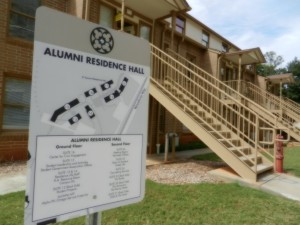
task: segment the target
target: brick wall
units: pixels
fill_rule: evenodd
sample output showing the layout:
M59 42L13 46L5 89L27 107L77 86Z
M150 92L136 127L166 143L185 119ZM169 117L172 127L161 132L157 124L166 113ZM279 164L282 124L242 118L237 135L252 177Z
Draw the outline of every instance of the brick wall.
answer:
M8 36L8 32L10 0L1 0L0 3L0 103L1 101L0 110L0 116L2 113L3 79L6 74L31 78L32 68L33 46L32 42ZM13 160L23 160L27 159L28 131L8 131L0 130L0 161ZM66 1L56 0L43 0L42 4L55 9L62 11L66 11Z
M42 5L58 10L64 12L66 12L66 6L68 1L75 1L77 0L67 0L67 1L65 0L42 0Z
M99 15L100 5L98 0L91 0L90 3L89 21L94 22L92 23L97 23L98 25L99 21Z

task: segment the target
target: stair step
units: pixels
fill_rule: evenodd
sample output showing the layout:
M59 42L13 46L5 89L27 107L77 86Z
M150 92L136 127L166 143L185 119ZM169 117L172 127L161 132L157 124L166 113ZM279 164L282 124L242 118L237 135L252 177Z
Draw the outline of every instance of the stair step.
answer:
M192 115L192 118L199 123L203 122L202 121L199 117Z
M196 111L198 107L199 106L195 105L191 104L192 105L188 105L188 106L191 110Z
M250 147L242 146L238 146L240 147L231 147L227 149L233 152L233 153L243 161L244 161L252 157L252 158L256 156L255 155L251 156L252 155L252 151ZM248 158L245 156L243 155L249 155L249 158Z
M208 123L213 123L213 118L209 117L207 117L203 119Z
M168 97L174 102L176 103L174 104L177 104L180 108L184 108L184 106L176 97L169 95Z
M241 140L238 138L232 138L228 139L219 139L219 141L230 140Z
M213 131L211 127L206 124L202 123L200 123L201 126L209 132L212 132ZM200 121L199 120L199 122L200 122Z
M256 155L254 154L249 154L251 155L243 156L239 157L239 159L243 161L250 160L251 160L251 161L255 159ZM257 157L258 159L258 163L260 161L262 157L258 155Z
M240 142L240 139L236 138L230 138L226 139L222 138L223 139L218 139L218 141L222 142L226 141L235 142Z
M205 112L204 112L200 110L198 110L196 114L197 114L202 117L206 116L205 115Z
M183 99L183 94L176 92L178 91L173 91L174 95L180 99Z
M220 131L218 132L227 138L231 138L231 132L229 131ZM220 124L220 126L221 126L221 125Z
M182 100L181 101L186 104L189 105L190 103L190 99L182 98Z
M235 102L234 101L229 99L222 100L223 103L230 105L235 104Z
M239 159L245 163L249 166L252 167L255 163L255 159L256 155L255 154L251 154L249 155L244 156L239 156ZM261 156L257 156L257 164L263 163L262 162L262 158Z
M240 146L241 142L241 140L237 138L230 138L226 139L218 139L218 141L224 144L227 148L231 148L233 144L234 147L236 147ZM228 143L229 141L231 144L231 145Z
M236 151L234 150L238 151L251 150L251 148L246 146L240 146L236 147L233 147L227 148L231 151Z
M231 138L231 133L227 131L212 131L211 134L217 138L217 139L230 138ZM218 130L219 127L216 127L216 128L213 126L216 130ZM215 125L214 123L213 125Z
M265 172L273 169L273 165L262 164L258 164L257 167L257 174ZM251 168L254 172L255 170L255 166L252 166Z
M217 130L221 130L222 126L221 128L221 124L212 124L212 127L216 129ZM227 132L225 133L229 133L231 132Z

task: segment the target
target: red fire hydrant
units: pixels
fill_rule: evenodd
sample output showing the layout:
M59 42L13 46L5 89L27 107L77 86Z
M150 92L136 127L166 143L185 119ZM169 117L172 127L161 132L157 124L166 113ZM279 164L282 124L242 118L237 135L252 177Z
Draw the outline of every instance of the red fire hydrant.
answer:
M281 139L283 139L283 136L279 134L277 134L276 137L277 141L276 142L276 152L275 156L276 160L275 168L276 172L281 173L283 173L283 161L284 157L283 152L283 141L278 141Z

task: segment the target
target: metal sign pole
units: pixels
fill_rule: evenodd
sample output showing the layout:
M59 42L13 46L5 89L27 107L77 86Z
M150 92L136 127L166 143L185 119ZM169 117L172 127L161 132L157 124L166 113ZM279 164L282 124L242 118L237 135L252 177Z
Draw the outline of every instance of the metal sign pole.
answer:
M101 212L95 212L97 213L87 214L86 219L86 225L101 225Z

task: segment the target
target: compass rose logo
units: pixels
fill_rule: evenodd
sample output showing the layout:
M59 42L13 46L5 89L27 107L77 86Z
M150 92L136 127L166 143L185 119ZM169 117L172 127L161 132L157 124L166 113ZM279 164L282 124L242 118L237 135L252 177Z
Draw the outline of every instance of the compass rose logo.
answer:
M102 54L106 54L112 51L112 50L114 46L114 41L113 37L109 31L104 28L100 27L94 29L93 30L90 35L90 41L92 46L98 53Z

